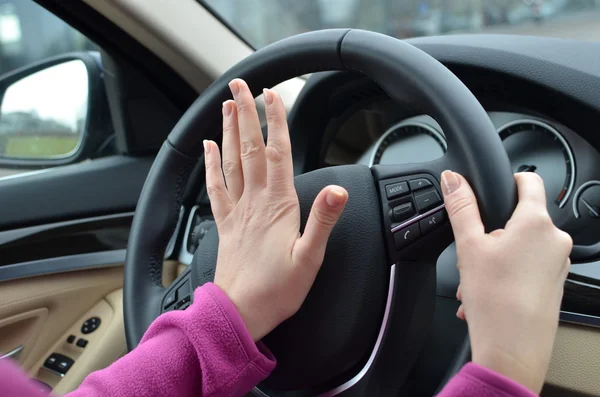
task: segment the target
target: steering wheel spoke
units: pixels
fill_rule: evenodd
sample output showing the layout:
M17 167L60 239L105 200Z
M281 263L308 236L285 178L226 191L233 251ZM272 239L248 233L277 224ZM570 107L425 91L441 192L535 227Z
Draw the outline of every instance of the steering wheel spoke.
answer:
M449 168L449 157L445 156L430 163L419 164L374 166L372 170L379 190L381 203L384 229L391 263L397 263L401 261L417 261L427 263L435 263L435 259L452 240L452 236L444 203L439 179L442 171Z
M164 291L161 306L161 312L163 313L178 310L184 310L191 305L193 298L193 292L191 280L191 272L189 267L167 288Z

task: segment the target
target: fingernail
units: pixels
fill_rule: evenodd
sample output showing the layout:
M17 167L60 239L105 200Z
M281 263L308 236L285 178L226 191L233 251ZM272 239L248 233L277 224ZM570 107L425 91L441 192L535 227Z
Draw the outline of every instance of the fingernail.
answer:
M239 93L240 89L239 84L236 80L232 80L229 84L229 87L234 97L236 97Z
M203 142L205 153L205 154L209 154L210 152L211 147L210 146L208 140L204 140Z
M263 88L263 94L265 102L267 105L271 105L273 102L273 96L270 90L265 88L264 90Z
M344 203L346 199L346 191L338 187L334 187L329 190L329 191L326 196L326 201L329 206L333 208L337 208L338 207Z
M232 112L232 106L231 102L227 101L226 101L224 102L223 103L223 115L226 117L230 116Z
M460 180L456 174L451 171L447 170L442 173L441 177L442 181L442 189L444 195L449 195L458 190L460 186Z

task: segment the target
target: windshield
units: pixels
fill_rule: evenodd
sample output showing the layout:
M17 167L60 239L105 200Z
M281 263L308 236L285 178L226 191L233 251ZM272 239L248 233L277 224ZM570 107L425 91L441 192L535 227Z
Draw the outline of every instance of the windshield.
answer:
M205 0L201 1L253 47L259 48L285 37L309 31L328 28L349 27L375 31L399 38L458 33L493 33L546 36L596 41L600 41L600 0Z

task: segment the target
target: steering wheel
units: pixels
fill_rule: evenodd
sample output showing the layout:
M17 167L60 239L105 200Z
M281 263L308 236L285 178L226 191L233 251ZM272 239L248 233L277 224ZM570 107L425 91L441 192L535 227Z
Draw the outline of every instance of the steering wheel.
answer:
M407 102L435 118L447 134L448 150L442 158L429 163L379 166L348 165L320 169L295 177L295 185L299 198L303 229L313 200L319 191L328 184L342 185L349 191L349 202L330 238L323 265L305 302L298 312L263 339L278 360L277 369L258 387L265 395L398 395L420 351L432 319L435 303L436 259L452 241L452 234L441 197L439 177L443 170L450 169L461 173L469 180L476 194L483 221L488 231L504 227L516 206L516 188L508 157L491 121L477 99L457 77L435 59L405 42L383 35L365 31L337 29L312 32L285 39L259 50L236 65L212 84L186 112L165 141L154 162L141 193L130 233L125 270L124 303L127 342L130 349L135 347L152 321L164 311L183 309L190 304L190 291L213 279L217 255L218 235L214 228L203 239L189 268L168 288L162 288L161 275L165 249L178 221L182 195L190 174L202 157L202 139L214 139L220 132L222 102L231 98L227 83L236 76L245 80L256 96L262 89L303 74L332 70L350 70L362 73L378 83L394 101Z

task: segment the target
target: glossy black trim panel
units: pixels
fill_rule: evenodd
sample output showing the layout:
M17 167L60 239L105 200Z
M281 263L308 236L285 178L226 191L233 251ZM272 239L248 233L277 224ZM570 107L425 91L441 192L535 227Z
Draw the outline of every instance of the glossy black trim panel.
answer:
M126 249L128 238L133 217L133 212L121 214L66 221L0 232L0 267L20 263L85 254Z
M135 209L142 187L153 161L153 157L140 157L117 155L61 167L57 167L47 171L27 173L13 178L0 179L0 206L2 213L0 220L0 231L69 220L127 212Z
M570 273L564 287L564 293L561 306L561 310L567 312L575 313L586 316L593 316L600 317L600 280L594 279L589 279Z
M564 293L561 308L561 321L594 326L600 326L600 261L572 265L564 287ZM455 299L457 288L460 280L456 265L457 261L455 245L453 242L439 257L437 263L437 296Z
M600 327L600 317L594 316L585 315L571 312L561 311L560 316L560 321L565 323L569 323L588 326L595 327Z
M56 229L66 226L70 226L101 221L123 218L132 218L135 212L127 212L118 214L80 219L53 223L17 229L0 232L0 245L6 244L47 230Z
M100 268L122 266L125 260L126 250L119 250L78 255L27 262L0 267L0 282L28 277L46 275L60 273L78 270Z

